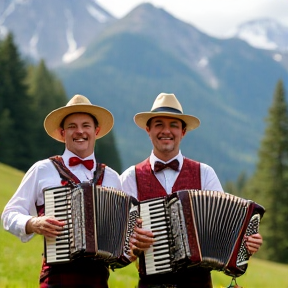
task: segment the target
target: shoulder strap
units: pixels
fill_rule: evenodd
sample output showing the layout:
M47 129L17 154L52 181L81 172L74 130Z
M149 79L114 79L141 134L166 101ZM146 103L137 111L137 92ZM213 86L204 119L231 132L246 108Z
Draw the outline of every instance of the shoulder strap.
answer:
M104 176L105 167L106 165L102 163L98 163L97 161L96 171L95 169L94 174L93 180L92 182L97 185L102 185L103 180Z
M49 158L52 162L57 170L61 178L63 183L67 184L70 183L75 183L77 184L81 182L65 165L62 157L60 156L53 156ZM64 183L66 182L68 182L68 183Z
M77 184L81 182L65 165L62 157L60 156L53 156L49 158L52 162L57 170L62 180L65 184L71 183L75 183ZM103 180L104 176L105 168L106 165L102 163L97 163L96 169L94 172L94 176L92 182L96 184L97 185L102 185Z

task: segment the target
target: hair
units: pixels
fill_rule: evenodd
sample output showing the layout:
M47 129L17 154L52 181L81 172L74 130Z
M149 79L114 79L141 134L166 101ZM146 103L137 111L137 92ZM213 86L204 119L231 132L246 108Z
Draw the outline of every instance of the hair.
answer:
M68 115L64 117L60 124L60 128L64 129L64 123L67 117L71 115L80 113L82 114L86 114L90 116L91 116L92 120L93 119L95 126L95 128L97 128L99 124L95 116L89 113L83 112L77 112L69 114Z
M182 120L178 118L174 118L180 120L182 124L182 130L186 129L187 123ZM153 118L157 117L156 115L155 117L149 118L146 124L147 127L150 128L151 122Z

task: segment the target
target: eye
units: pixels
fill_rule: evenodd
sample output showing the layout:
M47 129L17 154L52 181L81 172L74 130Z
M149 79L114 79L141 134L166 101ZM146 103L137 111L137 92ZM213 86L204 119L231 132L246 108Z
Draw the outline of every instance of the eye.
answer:
M179 124L175 122L176 123L171 123L170 126L174 128L179 128Z
M162 123L160 122L156 122L154 125L155 127L162 126Z

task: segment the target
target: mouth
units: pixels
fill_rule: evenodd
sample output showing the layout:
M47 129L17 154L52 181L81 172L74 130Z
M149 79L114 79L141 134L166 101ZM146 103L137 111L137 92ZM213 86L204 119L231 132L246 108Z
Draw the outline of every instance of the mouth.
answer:
M84 142L88 140L88 138L76 138L78 139L73 139L73 142Z
M171 137L158 137L159 140L165 140L163 141L168 140L173 140L173 138Z

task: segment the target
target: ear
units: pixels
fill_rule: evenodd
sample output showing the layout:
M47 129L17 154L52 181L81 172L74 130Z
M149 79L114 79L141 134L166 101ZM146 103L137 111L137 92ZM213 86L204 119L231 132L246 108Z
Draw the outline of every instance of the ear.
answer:
M64 139L65 135L65 130L61 128L57 129L59 130L59 132L63 139Z
M183 130L182 128L182 137L184 137L185 136L187 131L185 127Z
M95 135L97 135L99 133L100 129L100 127L96 127L95 131Z
M146 131L150 137L150 129L147 125L146 127Z

